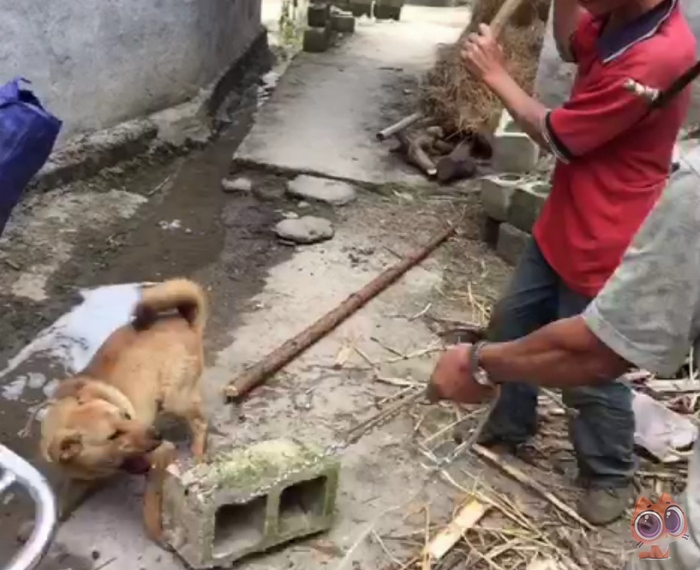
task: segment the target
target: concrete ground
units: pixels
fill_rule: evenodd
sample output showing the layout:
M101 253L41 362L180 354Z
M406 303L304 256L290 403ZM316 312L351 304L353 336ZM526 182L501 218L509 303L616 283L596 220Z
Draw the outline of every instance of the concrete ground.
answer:
M213 310L206 336L207 367L203 385L212 428L211 449L288 435L323 445L333 443L338 434L377 413L426 380L436 357L435 317L482 321L510 272L478 239L478 200L471 185L436 190L395 160L371 137L377 129L408 112L420 74L430 66L436 45L453 40L468 20L466 8L433 9L408 6L400 23L361 22L356 35L325 55L300 55L290 66L270 100L255 116L234 112L232 128L206 148L183 157L154 157L115 168L94 179L30 199L19 209L0 244L1 366L0 379L0 439L53 474L36 456L36 422L29 437L23 432L31 411L90 349L87 330L104 329L107 314L94 312L94 323L83 315L84 330L70 333L52 324L81 302L80 289L190 275L208 289ZM418 404L404 410L344 451L336 523L329 533L241 562L241 568L308 568L359 569L401 565L419 552L425 532L446 521L480 477L494 485L498 477L471 458L461 458L448 468L450 484L442 477L429 479L431 461L421 450L440 456L452 451L449 424L472 411ZM124 477L87 502L60 530L42 570L116 570L185 568L177 556L146 540L140 518L141 479ZM224 404L222 389L242 370L291 337L441 229L448 220L458 225L460 234L239 405ZM312 172L353 182L359 199L341 208L302 202L284 195L286 179L298 172ZM276 240L271 228L290 213L323 215L335 224L335 238L316 245L291 247ZM0 507L0 562L15 548L15 531L27 515L26 498L8 495ZM233 169L256 182L252 193L222 193L221 180ZM531 495L520 493L514 503L519 511L550 516L552 510ZM118 320L128 313L128 303L114 303L109 314ZM340 369L333 365L345 346L357 347ZM535 476L563 484L546 464ZM502 480L498 487L516 495L520 487ZM533 554L525 549L518 559L523 565Z

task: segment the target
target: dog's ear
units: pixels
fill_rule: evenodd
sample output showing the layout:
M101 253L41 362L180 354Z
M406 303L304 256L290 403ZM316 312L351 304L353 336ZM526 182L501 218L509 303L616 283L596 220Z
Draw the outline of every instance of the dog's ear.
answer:
M45 457L49 462L62 463L69 461L79 455L83 449L82 436L79 432L64 430L56 435L46 451Z

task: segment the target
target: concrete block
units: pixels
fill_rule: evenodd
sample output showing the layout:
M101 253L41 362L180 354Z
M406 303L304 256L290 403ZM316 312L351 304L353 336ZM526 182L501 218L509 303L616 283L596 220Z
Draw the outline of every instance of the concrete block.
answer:
M373 7L373 16L378 20L388 20L392 19L399 22L401 13L403 2L397 5L397 0L389 0L380 3L378 0Z
M512 195L516 188L524 182L523 177L516 174L500 174L483 177L480 182L480 190L482 206L487 215L499 221L506 221L511 200Z
M490 247L495 249L497 246L501 221L495 219L485 214L482 217L480 227L480 235L482 240Z
M372 17L372 0L351 0L348 5L348 8L355 18L363 16Z
M350 13L333 13L331 16L331 28L338 33L351 34L355 32L355 17Z
M523 231L530 233L534 224L539 216L543 206L549 194L551 188L549 183L541 182L529 182L529 183L519 185L512 194L508 211L507 220L510 224Z
M204 463L182 462L169 466L163 492L163 516L164 538L192 568L199 569L228 566L246 555L264 551L293 539L327 530L332 523L340 466L336 458L323 456L320 452L293 440L282 439L262 442L247 448L221 453Z
M314 53L319 53L327 51L331 44L332 36L331 36L329 27L323 27L319 28L313 27L309 27L304 31L303 42L303 51Z
M539 146L526 134L522 132L507 112L503 111L499 124L494 134L492 166L496 171L517 173L534 171L539 159Z
M323 3L311 3L307 9L307 23L309 27L320 28L325 28L330 16L330 5Z
M529 240L532 239L530 235L507 223L501 223L499 227L499 232L496 250L497 253L503 260L512 265L516 265L518 260Z

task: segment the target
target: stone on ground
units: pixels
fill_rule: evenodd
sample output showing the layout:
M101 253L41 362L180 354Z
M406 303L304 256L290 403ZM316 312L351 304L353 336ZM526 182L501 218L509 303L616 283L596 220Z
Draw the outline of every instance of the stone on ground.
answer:
M341 206L349 203L356 198L356 193L354 187L350 184L345 182L306 175L300 175L287 183L287 189L288 193L297 198L305 200L314 200L324 202L336 206Z
M334 230L331 222L325 219L314 216L304 216L297 219L284 219L275 226L275 232L279 238L301 244L311 244L333 238Z
M222 191L229 193L234 193L239 192L244 193L252 191L253 185L252 181L249 178L243 177L232 179L222 179Z

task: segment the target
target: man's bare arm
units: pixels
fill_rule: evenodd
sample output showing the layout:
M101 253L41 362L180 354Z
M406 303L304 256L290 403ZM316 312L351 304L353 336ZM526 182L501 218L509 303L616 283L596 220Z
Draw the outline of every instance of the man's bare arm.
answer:
M571 39L584 12L579 4L578 0L554 0L553 15L553 33L558 52L561 58L566 62L574 62L575 58L571 48Z
M536 385L561 388L607 383L629 370L630 364L601 342L590 330L581 316L556 321L523 338L511 342L490 344L485 346L480 355L481 364L491 377L501 382L526 381Z
M487 81L487 86L496 94L520 128L539 145L546 149L550 148L546 138L543 134L544 120L548 110L544 105L532 97L508 74L501 74Z

